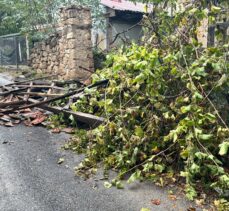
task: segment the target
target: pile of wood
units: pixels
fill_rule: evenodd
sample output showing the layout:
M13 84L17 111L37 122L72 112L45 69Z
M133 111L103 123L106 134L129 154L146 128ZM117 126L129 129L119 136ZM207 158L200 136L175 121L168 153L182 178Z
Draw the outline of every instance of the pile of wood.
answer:
M75 102L84 94L84 90L107 85L108 80L104 80L88 86L86 86L75 80L62 81L46 80L54 76L48 76L40 78L32 79L18 82L14 82L4 86L0 86L0 124L7 126L13 126L23 121L28 125L35 125L39 124L45 120L47 116L47 112L51 112L57 114L63 113L64 115L69 116L71 115L76 121L84 123L93 128L101 124L105 119L94 115L81 112L73 112L70 108L71 103ZM55 102L62 100L68 100L68 104L63 107L55 106L50 106Z

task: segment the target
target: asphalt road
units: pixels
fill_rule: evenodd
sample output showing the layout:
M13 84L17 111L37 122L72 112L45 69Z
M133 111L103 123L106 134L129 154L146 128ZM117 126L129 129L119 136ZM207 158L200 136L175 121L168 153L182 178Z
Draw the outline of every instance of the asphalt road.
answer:
M11 74L5 73L0 73L0 86L3 85L10 83L10 80L13 78L9 75Z
M0 127L0 211L140 211L143 207L148 208L153 211L186 210L190 205L183 199L178 196L178 200L174 201L168 199L168 194L166 190L155 186L150 183L137 183L127 186L122 191L115 188L105 189L103 185L103 181L95 181L95 177L86 181L81 178L74 175L73 167L81 162L83 155L76 155L69 151L65 151L61 150L61 146L70 138L64 134L54 135L44 128L40 127L28 127L20 125L12 128ZM161 203L159 206L153 205L151 199L160 199ZM56 162L64 156L65 162L60 165ZM97 174L96 178L100 178L102 176ZM0 78L0 83L4 81Z

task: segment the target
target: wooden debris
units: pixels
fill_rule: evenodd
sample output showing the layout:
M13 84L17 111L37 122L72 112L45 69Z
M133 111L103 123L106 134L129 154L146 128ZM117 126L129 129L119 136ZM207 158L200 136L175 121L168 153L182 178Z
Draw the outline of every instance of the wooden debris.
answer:
M85 89L89 89L101 86L106 86L110 80L103 80L91 85L85 86L81 84L77 80L61 81L38 81L40 80L50 78L56 76L56 75L49 76L12 83L4 86L0 86L1 91L0 94L0 123L6 126L13 126L23 120L25 124L29 126L36 125L41 123L46 120L46 115L44 115L39 111L31 111L32 108L37 108L41 109L57 114L63 113L66 117L72 116L76 121L84 123L88 125L92 128L96 127L104 122L104 118L98 117L94 115L81 112L74 112L69 109L71 104L72 103L78 100L80 96L84 95ZM50 103L61 100L70 98L66 106L62 107L58 107L50 106ZM82 86L80 88L72 88L72 84L76 87ZM70 86L68 88L63 86Z
M8 87L14 85L24 84L25 83L39 80L46 79L53 77L60 76L56 74L55 75L51 75L37 78L33 79L30 79L22 81L12 83L2 86L0 86L0 88L3 88Z
M4 108L9 106L13 107L25 104L27 102L23 100L19 101L6 102L0 103L0 108Z

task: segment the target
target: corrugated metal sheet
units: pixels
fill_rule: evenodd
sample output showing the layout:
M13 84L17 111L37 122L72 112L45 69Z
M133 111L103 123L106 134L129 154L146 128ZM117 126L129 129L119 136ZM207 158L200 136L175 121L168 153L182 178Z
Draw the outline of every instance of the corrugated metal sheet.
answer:
M113 9L115 10L128 11L140 12L143 13L145 11L144 6L145 8L145 4L141 3L134 3L129 1L123 0L101 0L101 4L103 4L103 5ZM152 7L149 9L152 10Z

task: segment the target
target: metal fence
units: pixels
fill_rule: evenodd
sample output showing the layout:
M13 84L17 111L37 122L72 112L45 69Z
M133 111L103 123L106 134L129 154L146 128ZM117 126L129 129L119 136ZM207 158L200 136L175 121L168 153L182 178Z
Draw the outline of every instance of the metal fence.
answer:
M209 26L208 33L209 31L208 40L208 46L214 46L218 44L225 44L229 42L229 21L225 21L227 22L218 23L214 25ZM217 38L217 34L220 34L219 38Z
M18 67L19 65L23 65L27 63L27 43L26 38L22 36L19 34L12 34L8 35L0 36L0 65L3 66L11 65L15 65Z

